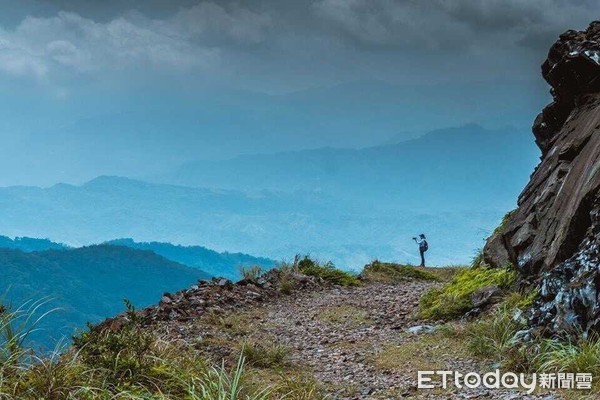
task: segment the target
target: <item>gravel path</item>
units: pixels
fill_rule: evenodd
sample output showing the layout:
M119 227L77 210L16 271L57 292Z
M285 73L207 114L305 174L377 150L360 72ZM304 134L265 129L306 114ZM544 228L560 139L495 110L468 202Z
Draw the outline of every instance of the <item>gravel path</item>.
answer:
M401 349L404 345L426 339L433 340L428 334L413 335L405 331L416 324L412 316L417 308L420 295L433 285L425 282L408 282L400 285L371 284L355 288L339 288L287 297L265 306L260 329L270 337L276 337L278 342L291 348L292 360L313 370L315 378L330 390L332 399L393 399L397 398L460 399L557 399L561 397L546 394L530 396L514 391L465 390L441 393L438 389L416 391L416 370L411 368L412 360L406 363L400 358L404 353L400 350L396 359L385 356L389 349ZM441 366L445 369L467 372L487 370L485 366L465 356L455 354L434 340L423 346L407 345L414 351L422 350L422 354L410 354L417 359L416 364Z
M547 400L562 399L558 393L529 395L514 390L453 388L417 389L417 370L444 370L483 373L493 369L489 364L472 358L459 337L454 332L412 334L406 330L420 323L414 318L421 295L437 283L422 281L409 281L396 284L367 283L359 287L324 287L314 286L296 291L290 295L264 297L254 292L257 288L253 286L212 285L196 292L208 294L205 300L189 299L182 294L172 296L171 302L162 302L163 312L156 314L169 316L179 309L188 310L197 303L212 305L204 311L198 310L199 317L183 319L166 319L162 326L167 337L180 339L197 348L219 364L223 358L233 361L238 358L241 342L285 345L293 368L313 377L333 400L344 399L362 400L371 399L484 399L507 400L526 399ZM252 302L244 302L251 294Z

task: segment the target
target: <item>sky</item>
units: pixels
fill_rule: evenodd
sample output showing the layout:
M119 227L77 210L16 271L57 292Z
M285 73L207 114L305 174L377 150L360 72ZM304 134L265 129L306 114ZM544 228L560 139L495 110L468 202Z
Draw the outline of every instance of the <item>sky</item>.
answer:
M565 29L583 29L600 11L598 1L526 0L449 1L359 0L249 0L245 1L137 0L78 1L74 0L0 0L0 166L6 172L0 176L0 185L51 185L59 182L80 183L102 174L142 177L159 175L189 160L230 158L240 154L263 153L322 147L366 147L409 139L433 129L476 123L492 128L520 129L527 135L534 117L550 99L539 68L551 44Z

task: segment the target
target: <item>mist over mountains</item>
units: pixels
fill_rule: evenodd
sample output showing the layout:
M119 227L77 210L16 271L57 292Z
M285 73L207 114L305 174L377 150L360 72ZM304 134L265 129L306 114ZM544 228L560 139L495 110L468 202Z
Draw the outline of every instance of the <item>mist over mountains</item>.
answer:
M245 90L217 87L180 87L162 82L153 90L145 86L136 87L135 94L116 95L101 87L58 102L51 96L37 96L33 99L19 91L20 95L12 97L0 111L3 123L12 129L7 131L0 166L12 169L12 173L0 178L1 185L31 184L47 186L59 182L82 183L100 175L128 176L141 179L175 167L186 161L201 159L224 159L240 154L259 154L329 146L336 148L362 148L395 140L406 140L440 127L462 125L474 121L495 129L509 124L520 127L529 127L532 117L544 105L547 90L543 84L534 90L523 92L521 84L473 83L466 86L462 83L398 85L376 80L362 80L279 94L268 94ZM33 112L37 118L20 118ZM28 151L19 151L20 145Z
M224 161L201 161L186 164L162 180L190 186L207 187L253 191L264 189L290 192L302 190L329 194L348 206L363 206L367 210L377 209L396 210L416 210L432 212L466 210L476 207L490 209L511 207L513 200L505 192L516 192L535 164L537 149L525 133L514 130L487 130L475 124L460 127L434 131L416 139L400 143L357 150L328 148L264 155L247 155Z
M411 237L420 232L427 233L430 244L429 258L432 264L465 263L505 213L514 207L514 200L537 160L537 149L526 133L510 130L490 131L474 125L436 131L411 141L357 150L327 148L283 153L243 156L224 161L200 161L186 164L175 171L148 179L154 183L116 177L100 177L80 186L61 184L47 188L9 187L0 189L0 217L7 235L45 237L72 245L96 243L127 236L139 242L157 241L186 245L202 245L220 252L229 251L260 255L278 260L292 257L297 253L308 253L326 260L330 259L343 268L359 268L374 258L417 262L417 252Z

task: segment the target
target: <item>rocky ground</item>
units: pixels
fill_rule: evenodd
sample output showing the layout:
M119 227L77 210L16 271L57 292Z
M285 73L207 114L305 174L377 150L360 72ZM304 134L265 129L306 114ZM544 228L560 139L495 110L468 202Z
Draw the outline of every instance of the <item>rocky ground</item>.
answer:
M560 399L560 395L543 393L531 395L509 390L469 389L416 389L416 370L456 370L464 372L493 370L493 366L469 356L460 337L453 337L453 333L442 329L435 333L410 333L409 329L422 324L414 318L420 295L436 283L424 281L409 281L396 284L368 283L358 287L318 286L310 285L310 290L299 290L291 294L266 298L262 301L246 303L238 308L213 309L198 319L161 321L164 332L186 341L217 361L225 358L233 362L244 346L256 346L285 354L285 363L274 362L255 368L260 379L269 382L274 375L287 375L293 379L309 380L319 387L332 399L389 399L404 398L449 399ZM238 290L236 285L228 289L222 284L224 292Z

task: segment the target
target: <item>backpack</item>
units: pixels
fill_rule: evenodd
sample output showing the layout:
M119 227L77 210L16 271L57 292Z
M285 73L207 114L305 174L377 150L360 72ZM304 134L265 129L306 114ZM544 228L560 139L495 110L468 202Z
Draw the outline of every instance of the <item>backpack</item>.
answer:
M426 240L424 240L420 246L423 251L427 251L428 249L428 244Z

